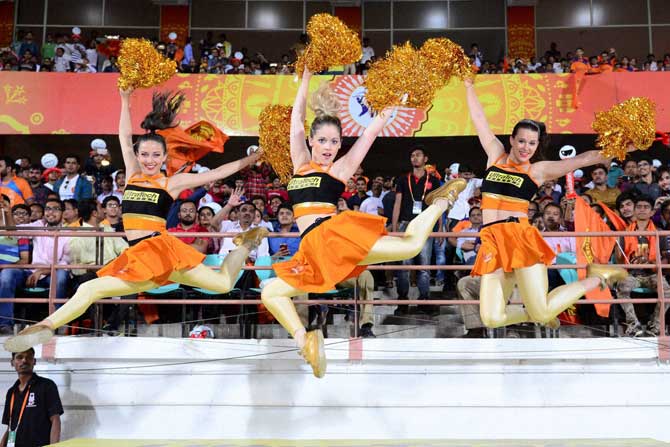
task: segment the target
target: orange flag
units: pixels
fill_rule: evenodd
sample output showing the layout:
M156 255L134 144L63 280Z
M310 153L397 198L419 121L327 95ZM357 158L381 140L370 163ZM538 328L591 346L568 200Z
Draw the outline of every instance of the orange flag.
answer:
M618 231L623 231L627 228L627 223L614 211L605 205L603 202L599 201L597 204L601 206L607 217L608 221L612 223L613 227Z
M168 158L166 162L168 177L178 172L190 172L193 165L199 160L210 152L224 153L224 145L229 138L226 134L212 124L206 121L200 121L184 129L177 127L161 130L157 132L165 138L168 150Z
M616 241L616 237L611 236L607 237L577 237L576 250L577 264L601 263L605 264L609 262ZM575 206L575 231L580 232L591 232L612 231L602 219L581 197L577 196ZM600 287L586 293L586 299L611 299L612 296L609 289L600 290ZM601 317L608 317L610 304L594 304L596 311ZM586 277L586 273L585 269L578 269L578 276L581 280Z

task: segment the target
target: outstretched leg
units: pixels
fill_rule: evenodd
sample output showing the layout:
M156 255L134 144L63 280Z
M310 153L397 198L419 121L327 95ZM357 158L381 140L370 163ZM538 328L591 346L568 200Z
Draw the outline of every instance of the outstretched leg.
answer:
M173 282L201 288L224 294L230 292L234 287L238 279L239 274L249 255L250 250L244 246L240 246L226 254L218 272L202 264L196 266L188 270L173 272L168 279Z
M22 352L33 346L46 342L53 334L56 329L81 316L88 308L92 304L98 300L107 297L128 295L150 290L158 286L156 283L150 281L134 282L127 281L111 276L104 276L84 283L79 286L75 295L51 315L42 321L21 331L17 336L9 338L5 343L5 349L12 352Z
M301 321L291 298L306 292L295 288L280 278L276 278L265 285L261 293L261 298L264 305L295 340L301 354L312 367L314 375L320 378L325 375L326 367L326 361L323 343L323 336L321 330L317 329L307 333Z
M507 303L512 293L515 283L515 278L513 273L506 273L501 269L494 272L482 275L481 279L480 294L480 316L484 325L490 328L500 327L529 321L529 316L522 307L514 305L508 306Z
M529 267L516 269L514 273L524 305L532 320L544 324L551 323L559 314L574 304L587 292L600 286L601 280L595 277L590 277L580 281L558 287L547 294L547 267L543 264L536 264Z

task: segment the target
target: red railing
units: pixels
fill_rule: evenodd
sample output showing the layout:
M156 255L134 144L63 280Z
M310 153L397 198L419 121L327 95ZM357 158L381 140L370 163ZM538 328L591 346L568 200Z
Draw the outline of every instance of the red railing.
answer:
M670 269L670 264L663 264L661 258L660 237L670 237L670 231L622 231L618 232L543 232L544 237L567 237L640 236L654 236L656 262L652 264L612 264L628 269L655 269L657 277L657 297L647 298L597 300L580 300L575 304L660 303L660 337L666 337L665 322L665 303L663 283L663 269ZM360 300L356 289L353 299L294 300L296 304L354 304L355 332L358 327L358 313L357 304L386 305L458 305L479 304L478 300L445 299L431 300L397 300L390 299ZM67 227L38 229L10 229L0 230L0 236L15 237L44 237L46 233L52 233L54 240L53 258L57 258L59 240L63 238L80 237L122 237L125 233L94 231L78 231ZM205 305L240 304L240 299L125 299L103 299L96 302L102 304L126 304ZM369 265L368 270L440 270L451 271L472 269L470 265L396 265ZM49 313L54 312L56 304L64 303L68 299L56 296L55 282L51 280L48 298L12 298L0 297L0 302L25 303L48 303ZM16 268L25 269L48 268L53 279L58 269L76 269L97 270L102 265L78 264L57 265L53 264L3 264L0 268ZM191 237L235 237L237 233L183 233L170 233L178 238ZM433 232L430 237L475 237L480 233ZM587 267L580 264L558 264L547 267L551 269L577 269ZM270 233L269 237L278 237L295 238L299 237L299 233ZM243 270L271 270L270 266L245 266ZM261 299L245 299L243 304L261 304ZM395 236L401 236L405 233L389 233Z

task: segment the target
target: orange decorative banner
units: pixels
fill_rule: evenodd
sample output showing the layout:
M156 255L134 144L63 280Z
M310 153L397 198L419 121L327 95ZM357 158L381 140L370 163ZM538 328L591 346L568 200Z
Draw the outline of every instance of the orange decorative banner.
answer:
M189 6L168 6L162 5L161 10L160 41L167 42L170 40L168 36L171 32L177 33L177 37L175 41L178 46L182 47L185 45L189 32Z
M508 53L509 57L513 59L521 58L527 61L536 55L535 40L535 27L534 6L513 6L507 8L507 23Z
M595 112L608 109L615 104L635 96L649 97L657 103L657 121L659 130L670 130L670 73L665 72L607 73L586 76L580 87L581 108L575 109L572 104L573 74L478 75L474 86L495 134L509 134L517 121L528 118L545 122L550 133L593 133L591 126ZM118 74L0 72L0 134L117 134L119 99L116 83ZM201 75L177 74L161 88L183 91L187 97L180 116L182 128L204 120L209 121L230 136L258 136L258 115L267 104L292 104L299 84L290 76ZM476 134L469 116L463 82L455 79L438 92L432 106L426 110L399 108L383 131L383 136L464 136ZM372 118L365 100L362 76L314 76L309 89L314 92L323 81L330 82L342 105L340 113L345 136L360 136ZM135 132L142 133L139 124L150 107L152 90L139 90L133 96L133 113ZM105 106L97 108L94 114L88 112L92 100ZM308 113L308 121L314 117Z
M336 17L337 17L352 30L357 32L360 36L361 32L362 22L362 13L360 7L336 7L334 11Z
M15 6L13 0L8 2L0 2L0 48L11 46L14 26L14 10Z

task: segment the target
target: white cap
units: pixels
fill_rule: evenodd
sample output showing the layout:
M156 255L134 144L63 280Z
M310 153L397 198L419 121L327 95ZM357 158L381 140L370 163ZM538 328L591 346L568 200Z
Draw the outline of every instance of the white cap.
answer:
M249 156L259 150L259 146L255 145L251 145L249 146L248 147L246 151L248 157Z
M173 32L171 32L168 34L168 38L173 41L177 39L177 33Z
M242 52L238 51L237 50L234 54L234 58L241 60L245 57L244 56Z
M42 166L46 169L57 167L58 163L58 159L56 155L52 153L45 153L41 158L41 162Z
M574 178L579 179L583 178L584 174L584 172L580 169L578 169L573 172Z
M72 29L72 33L75 35L80 35L81 33L81 29L78 27L73 27Z
M105 141L99 138L95 138L97 139L92 140L90 145L91 149L95 151L99 154L101 155L105 155L108 153L107 146Z
M210 168L209 168L205 166L196 165L196 166L193 170L194 172L199 173L204 173L210 171Z
M458 163L452 163L449 167L451 174L457 174L459 170L460 164Z
M619 163L615 162L617 161L612 161L610 165L610 168L615 167L619 167Z
M653 167L658 168L662 166L662 165L661 161L657 159L653 159L652 163Z

